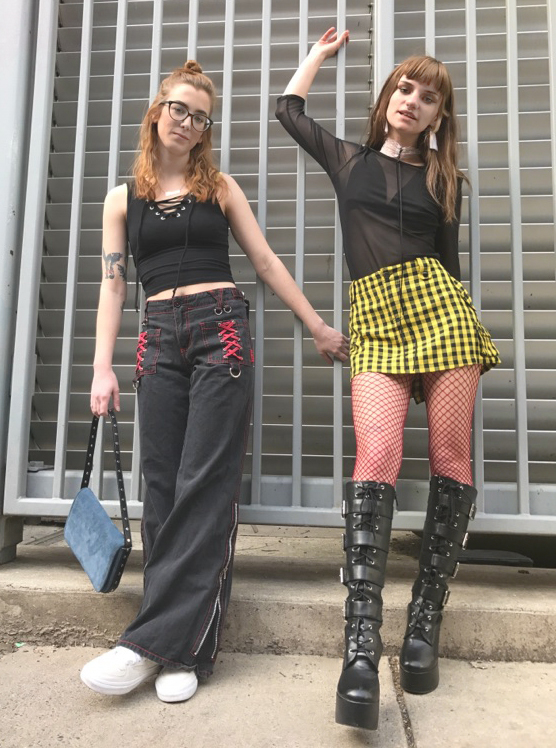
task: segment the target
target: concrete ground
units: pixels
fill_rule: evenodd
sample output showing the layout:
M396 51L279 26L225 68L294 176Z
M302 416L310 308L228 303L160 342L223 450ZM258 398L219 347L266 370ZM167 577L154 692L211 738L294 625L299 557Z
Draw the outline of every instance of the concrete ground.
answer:
M339 726L334 723L334 693L341 666L343 589L336 579L342 556L337 529L240 527L233 593L223 647L214 675L187 704L164 704L157 699L151 681L124 697L103 697L88 690L77 677L82 665L111 644L139 604L141 595L140 550L135 550L119 589L110 595L96 595L63 542L60 528L28 527L16 561L0 568L0 748L48 748L55 746L148 748L159 744L167 748L264 748L388 746L395 748L553 748L556 744L556 570L464 566L453 583L442 639L441 684L434 693L421 697L403 693L397 684L397 656L404 626L404 611L415 570L419 541L409 533L395 533L392 541L383 630L387 653L381 663L382 700L379 731L372 733Z

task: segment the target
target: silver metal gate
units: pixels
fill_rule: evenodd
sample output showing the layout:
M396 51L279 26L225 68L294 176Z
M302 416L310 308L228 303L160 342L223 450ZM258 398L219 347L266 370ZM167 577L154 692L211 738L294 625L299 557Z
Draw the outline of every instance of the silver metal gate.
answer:
M520 0L403 0L369 3L357 0L228 0L220 3L174 0L40 0L29 159L10 416L4 515L64 516L78 487L90 417L88 407L100 265L102 199L106 191L127 175L142 114L163 73L196 56L222 93L216 115L215 141L222 169L233 174L249 196L263 230L323 318L347 329L347 282L333 192L320 168L294 145L273 117L274 103L309 44L331 25L351 29L350 47L321 71L309 100L309 113L339 135L358 142L363 135L373 84L377 87L394 64L411 53L428 51L447 62L457 87L463 160L475 189L465 200L461 239L462 261L472 295L504 358L503 366L485 376L475 414L474 469L481 502L474 530L496 532L553 533L556 526L556 287L554 253L554 210L556 147L556 12L552 2ZM355 449L351 423L348 368L322 366L301 324L260 284L239 248L231 248L235 280L251 300L257 366L254 423L243 487L241 517L243 522L338 525L343 479L351 474ZM121 434L132 516L141 516L141 485L133 392L131 384L138 317L126 309L114 361L122 390ZM421 524L428 478L424 410L412 406L409 413L396 528L417 529ZM115 495L111 474L96 470L95 487L103 496ZM118 502L106 500L107 510L116 513Z

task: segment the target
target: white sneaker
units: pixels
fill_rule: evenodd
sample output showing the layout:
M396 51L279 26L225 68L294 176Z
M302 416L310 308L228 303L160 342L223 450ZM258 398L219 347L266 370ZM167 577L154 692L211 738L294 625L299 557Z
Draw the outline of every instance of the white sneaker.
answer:
M112 695L122 695L130 692L155 673L159 671L160 666L156 663L141 656L128 648L118 646L88 662L81 670L80 677L84 684L98 693Z
M194 671L179 670L164 668L156 679L155 684L157 695L160 700L164 702L179 702L187 700L193 696L197 689L198 681L197 677Z

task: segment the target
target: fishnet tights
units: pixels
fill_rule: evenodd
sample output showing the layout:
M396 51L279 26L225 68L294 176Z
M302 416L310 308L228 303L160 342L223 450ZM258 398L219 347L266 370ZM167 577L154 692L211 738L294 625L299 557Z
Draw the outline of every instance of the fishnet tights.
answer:
M413 374L395 375L364 371L352 380L352 403L356 442L356 462L352 479L384 482L395 485L401 467L404 429L411 393ZM422 374L426 402L429 433L429 457L431 474L445 476L470 485L472 481L470 457L470 440L473 409L480 373L480 365Z

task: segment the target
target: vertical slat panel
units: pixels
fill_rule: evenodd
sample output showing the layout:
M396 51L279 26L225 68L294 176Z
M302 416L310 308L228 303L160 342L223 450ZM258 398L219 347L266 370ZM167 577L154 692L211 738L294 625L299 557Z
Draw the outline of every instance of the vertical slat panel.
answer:
M519 93L517 83L519 79L518 60L518 41L517 4L516 0L508 0L507 9L507 54L508 142L510 202L511 248L513 319L516 433L517 489L518 493L519 513L526 514L530 513L527 425L527 399L525 353L524 298L523 288L522 223L520 168L519 155L520 151L519 130Z
M556 3L552 0L547 0L548 41L549 43L549 94L550 98L551 146L552 184L553 210L554 221L556 222ZM554 251L556 260L556 228L555 226L554 237ZM556 277L556 261L555 263L555 279Z
M341 506L343 490L343 401L342 361L334 360L333 381L333 486L334 506ZM336 200L335 209L334 255L334 327L340 331L343 323L342 315L343 303L343 248L342 233L338 205ZM336 137L345 138L345 83L346 45L344 44L337 54L336 94ZM338 0L337 7L337 31L339 35L346 29L346 0Z
M374 7L374 31L373 35L374 57L374 70L373 81L374 95L375 101L385 80L394 67L395 58L394 51L395 25L395 6L394 2L375 2Z
M235 0L226 0L224 46L223 82L222 97L221 153L220 158L220 169L227 174L230 170L231 130L232 110L233 61L234 47L235 7Z
M153 13L150 70L149 81L149 106L158 92L161 74L161 62L163 27L163 0L153 0ZM131 473L130 495L132 500L140 500L141 496L142 480L140 442L138 408L137 398L134 398L134 416ZM140 288L139 296L138 335L141 331L145 305L145 296L142 288Z
M187 49L188 59L196 59L197 55L198 35L199 4L199 0L190 0L189 7L188 38Z
M83 182L85 167L85 152L87 128L87 115L89 103L89 89L93 20L93 0L84 0L83 7L78 101L77 108L76 134L72 189L67 276L61 363L61 376L59 393L53 490L53 497L64 497L64 490L71 381L73 357L74 329L77 292L79 253L83 192Z
M435 12L435 7L436 3L435 0L425 0L425 46L426 54L435 57L436 55L436 35Z
M42 0L39 6L35 72L29 152L29 176L26 193L25 212L21 261L21 277L25 279L19 288L16 334L17 345L13 357L13 371L18 373L12 379L10 418L10 427L7 450L6 496L16 499L25 494L28 458L29 428L31 412L31 395L33 391L36 361L35 350L45 207L52 112L58 13L58 0Z
M162 38L163 34L163 0L153 0L153 15L152 30L151 53L149 87L149 104L157 94L160 83L161 65Z
M258 222L262 231L266 235L267 219L268 154L268 120L271 30L271 0L263 0L262 9L261 58L260 113L258 204ZM260 504L261 494L262 461L263 382L265 289L262 280L257 277L256 289L255 359L256 363L253 414L253 439L251 501L252 505Z
M117 186L119 173L123 95L125 66L126 35L128 16L128 0L118 0L113 84L111 114L107 186L108 191ZM91 482L93 490L100 500L103 494L103 449L104 419L100 418Z
M301 506L302 490L302 472L303 452L302 435L303 413L303 324L300 319L294 318L293 344L294 348L293 397L292 444L292 506ZM297 146L296 215L295 244L296 248L295 265L295 280L303 291L305 266L304 260L305 246L305 227L306 169L306 159L304 150ZM299 64L305 59L308 49L308 17L309 13L308 0L300 0L299 9Z
M10 14L3 19L4 41L3 58L11 61L14 71L3 79L4 100L10 102L0 121L0 142L11 145L2 150L0 157L0 326L3 332L0 338L0 360L5 363L0 369L0 452L2 459L0 470L0 515L13 499L4 491L5 457L8 440L10 393L12 370L8 364L13 356L21 240L23 229L24 196L26 180L31 114L32 73L37 11L35 0L23 0L10 8Z
M479 141L478 124L478 98L476 0L466 0L466 55L467 59L466 76L467 118L467 150L468 174L471 184L468 197L470 273L470 289L478 314L480 314L481 296L480 238L479 191L479 166L478 145ZM478 491L477 504L479 513L484 511L484 444L483 421L482 380L480 381L474 410L473 431L473 466L474 484Z

